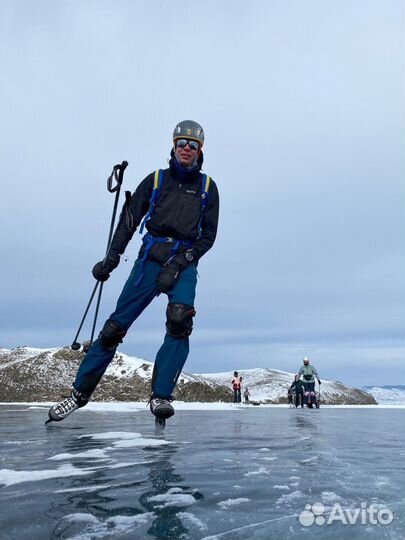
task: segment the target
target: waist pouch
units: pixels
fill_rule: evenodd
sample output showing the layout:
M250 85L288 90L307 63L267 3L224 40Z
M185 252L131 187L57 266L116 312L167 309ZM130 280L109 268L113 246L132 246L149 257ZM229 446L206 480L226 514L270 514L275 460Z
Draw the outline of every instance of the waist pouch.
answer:
M306 381L311 381L309 380L313 379L313 375L305 375L303 376Z
M171 251L175 242L165 242L163 243L157 243L153 244L148 253L147 259L154 261L162 265L164 265L172 255ZM143 257L145 249L145 245L143 245L139 252L139 258Z

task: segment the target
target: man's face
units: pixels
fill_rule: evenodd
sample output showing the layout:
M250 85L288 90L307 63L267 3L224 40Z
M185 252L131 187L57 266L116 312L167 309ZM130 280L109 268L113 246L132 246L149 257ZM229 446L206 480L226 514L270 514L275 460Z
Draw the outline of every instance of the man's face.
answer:
M199 144L195 141L190 141L186 139L178 139L175 144L175 155L177 160L181 165L185 167L189 167L193 165L198 155L200 149Z

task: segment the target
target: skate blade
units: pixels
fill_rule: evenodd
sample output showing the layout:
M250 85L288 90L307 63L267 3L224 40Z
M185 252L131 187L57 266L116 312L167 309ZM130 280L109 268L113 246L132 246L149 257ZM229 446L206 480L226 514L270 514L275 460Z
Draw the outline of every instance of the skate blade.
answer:
M47 417L49 418L45 421L45 425L46 425L50 423L62 421L60 420L55 419L50 416Z
M166 419L157 417L155 417L155 425L158 427L164 428L166 425Z

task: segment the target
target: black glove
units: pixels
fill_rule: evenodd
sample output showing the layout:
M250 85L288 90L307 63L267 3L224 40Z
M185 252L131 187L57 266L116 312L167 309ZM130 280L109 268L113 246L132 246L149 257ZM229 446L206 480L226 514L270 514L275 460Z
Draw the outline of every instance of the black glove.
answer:
M96 263L92 270L92 274L95 279L101 282L104 282L108 280L112 271L118 266L119 262L119 256L116 257L107 259L107 260Z
M168 293L174 286L182 270L183 270L192 262L194 258L192 253L192 249L187 251L179 254L174 257L168 261L159 274L157 278L156 287L158 291L164 293Z
M321 380L319 378L318 380L319 386L321 384Z

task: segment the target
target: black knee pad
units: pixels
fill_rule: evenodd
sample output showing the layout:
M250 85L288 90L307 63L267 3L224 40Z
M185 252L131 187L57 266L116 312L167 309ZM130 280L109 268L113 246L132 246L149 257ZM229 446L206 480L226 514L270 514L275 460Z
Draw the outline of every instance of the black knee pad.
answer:
M126 335L127 331L122 329L115 321L108 319L105 323L99 335L99 341L102 347L107 350L111 351L115 349L122 341L124 336Z
M185 338L191 334L193 326L192 318L195 316L196 312L193 306L182 304L175 304L169 303L167 307L166 314L167 318L166 325L167 334L176 338Z

